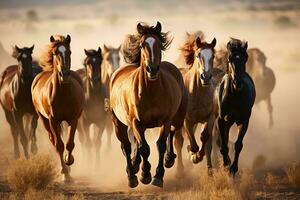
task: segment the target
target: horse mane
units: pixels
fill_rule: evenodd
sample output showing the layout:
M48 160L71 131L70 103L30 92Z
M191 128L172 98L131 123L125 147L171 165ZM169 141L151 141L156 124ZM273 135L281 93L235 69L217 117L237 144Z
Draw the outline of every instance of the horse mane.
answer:
M150 26L144 23L142 23L143 28L143 32L142 34L138 33L134 34L128 34L125 39L122 45L122 50L121 52L123 55L125 62L129 64L136 64L140 63L141 59L141 56L140 41L143 36L148 34L152 34L158 37L160 40L162 44L162 51L165 51L170 45L173 39L169 36L170 32L158 32L155 28L154 26Z
M199 30L191 34L187 32L186 35L186 40L184 44L180 49L185 60L185 63L189 66L193 65L194 61L194 54L195 52L198 48L195 43L195 42L198 36L203 42L205 37L203 32ZM204 42L204 46L205 45L208 43Z
M52 71L53 69L53 49L54 49L61 44L65 44L68 48L69 46L69 45L66 41L66 40L65 36L60 35L56 35L55 37L55 41L50 43L46 48L44 52L40 57L40 65L43 69L43 71Z

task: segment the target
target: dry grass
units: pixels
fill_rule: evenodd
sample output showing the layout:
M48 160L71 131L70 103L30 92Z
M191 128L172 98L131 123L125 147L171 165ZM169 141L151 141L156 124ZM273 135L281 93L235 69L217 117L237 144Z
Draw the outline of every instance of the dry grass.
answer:
M218 169L218 171L215 171L212 177L208 176L207 171L202 169L199 182L191 189L187 191L181 191L173 195L170 199L182 200L183 199L216 200L229 200L253 199L254 195L253 188L254 184L253 183L253 176L249 171L245 171L241 172L240 178L235 180L228 175L228 171L223 168Z
M267 173L266 177L265 178L265 182L268 186L272 186L273 187L278 185L278 177L277 177L270 173Z
M47 190L40 190L38 191L33 189L29 189L23 194L19 194L15 193L11 194L8 198L10 200L46 200L44 199L51 200L83 200L85 199L83 195L81 194L70 196L64 195L63 193L59 193Z
M47 186L53 182L56 176L57 172L54 161L52 160L50 156L46 155L37 155L27 160L25 159L20 159L14 162L10 167L8 171L8 182L12 190L19 193L24 193L29 189L40 190L44 190Z
M298 162L295 162L288 166L285 171L289 182L294 185L298 187L300 187L300 161L296 161Z

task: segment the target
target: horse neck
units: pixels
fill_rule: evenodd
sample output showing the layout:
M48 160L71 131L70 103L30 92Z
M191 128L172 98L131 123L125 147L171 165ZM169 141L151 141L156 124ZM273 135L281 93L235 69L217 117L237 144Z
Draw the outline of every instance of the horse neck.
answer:
M18 69L17 74L18 77L21 81L21 83L25 83L26 82L31 81L33 80L33 76L31 73L31 77L28 77L31 79L26 79L24 75L24 73L20 72L20 68L29 67L33 67L29 64L27 64L31 66L22 66L24 65L20 62L18 63L18 67L17 71Z
M108 84L112 75L113 72L108 70L108 66L109 68L107 61L104 61L102 65L103 66L101 70L101 82L104 84Z
M86 75L86 82L85 80L86 84L85 82L86 86L86 95L89 97L94 96L98 96L102 97L103 96L102 85L101 79L100 78L98 87L94 87L92 86L92 82L91 78Z

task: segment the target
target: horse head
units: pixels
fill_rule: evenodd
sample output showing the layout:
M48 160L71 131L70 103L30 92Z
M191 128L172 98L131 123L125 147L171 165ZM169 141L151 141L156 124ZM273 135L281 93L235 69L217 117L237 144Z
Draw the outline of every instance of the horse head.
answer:
M100 47L99 46L98 50L90 49L88 50L84 49L86 56L85 61L84 59L84 64L86 71L87 78L90 82L93 87L99 86L101 78L101 66L103 58L102 57L102 51Z
M33 76L32 63L32 53L34 48L34 44L30 47L19 48L16 44L14 48L13 46L13 57L16 58L19 64L18 70L18 74L23 76L26 77L31 77Z

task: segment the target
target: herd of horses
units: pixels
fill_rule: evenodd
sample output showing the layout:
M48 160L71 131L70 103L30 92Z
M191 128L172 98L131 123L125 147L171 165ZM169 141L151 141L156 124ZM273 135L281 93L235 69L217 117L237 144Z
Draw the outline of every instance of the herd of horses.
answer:
M105 129L108 135L108 148L110 148L111 133L113 129L121 144L121 148L126 160L129 187L134 188L139 184L136 174L142 169L140 182L162 187L165 168L172 168L177 157L177 174L183 176L182 148L185 132L189 141L188 149L189 157L194 164L199 163L206 156L208 170L212 169L211 155L214 136L222 154L224 166L228 167L230 174L234 175L238 170L238 159L243 146L243 139L247 130L253 104L266 99L270 116L270 125L273 125L271 95L275 85L275 77L273 71L266 66L266 56L258 49L248 49L247 42L231 38L225 48L215 49L217 41L215 38L210 42L205 41L204 34L200 31L188 35L181 49L181 54L175 65L162 59L162 52L169 48L172 41L169 32L163 32L161 24L157 22L156 26L150 26L144 23L137 23L137 33L127 35L122 45L118 48L108 47L84 50L86 57L83 63L84 67L76 71L71 70L71 36L50 36L50 43L38 62L32 59L33 46L21 48L14 46L12 55L19 63L8 67L0 74L0 102L13 137L15 158L20 158L19 139L22 145L25 157L29 157L29 140L31 154L37 153L36 131L39 118L59 156L63 174L66 182L72 181L69 167L74 161L73 154L75 133L77 132L84 151L90 155L92 147L98 161L102 135ZM159 136L156 143L158 151L158 163L155 175L151 176L151 165L149 161L150 149L145 137L146 129L159 127ZM238 127L238 137L234 147L235 151L233 163L229 157L228 141L230 128L235 123ZM194 134L199 122L203 125L200 139L202 144L200 149ZM121 53L127 65L119 68ZM65 129L67 137L65 145L61 135ZM95 138L90 136L90 127L94 128ZM174 151L175 145L177 156Z

